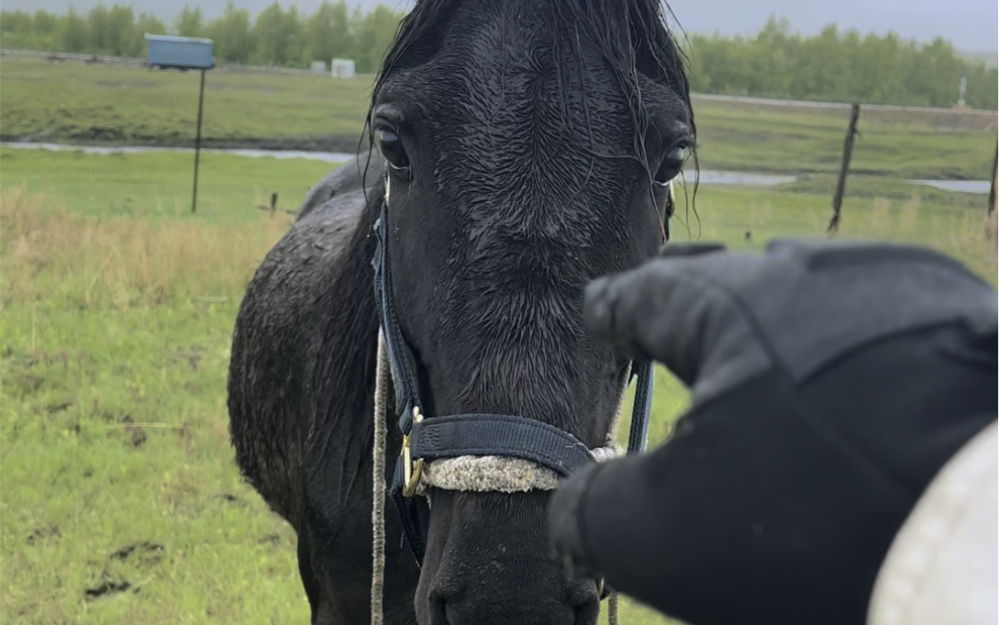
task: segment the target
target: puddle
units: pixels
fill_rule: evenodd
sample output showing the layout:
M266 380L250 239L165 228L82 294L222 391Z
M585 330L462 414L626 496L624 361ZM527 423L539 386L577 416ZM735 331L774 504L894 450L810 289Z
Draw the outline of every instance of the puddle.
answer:
M194 152L194 148L179 148L135 146L85 146L49 143L21 142L4 142L0 145L13 148L34 149L43 149L57 151L80 151L87 154L133 154L166 152L190 154ZM795 181L797 176L746 172L702 170L699 175L699 185L733 185L759 187L770 187ZM300 159L320 161L331 163L342 163L356 157L350 153L288 150L238 149L213 149L204 148L201 153L216 153L254 158L269 157L281 159ZM926 185L947 191L970 193L989 193L991 183L987 180L909 180L910 184ZM693 186L693 174L686 179L689 185Z

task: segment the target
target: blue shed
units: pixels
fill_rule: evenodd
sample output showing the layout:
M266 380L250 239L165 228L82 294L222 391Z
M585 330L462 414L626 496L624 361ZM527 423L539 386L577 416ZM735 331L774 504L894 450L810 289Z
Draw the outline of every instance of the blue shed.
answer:
M208 39L145 34L149 50L149 56L148 63L150 67L186 69L211 69L214 65L212 54L212 40Z

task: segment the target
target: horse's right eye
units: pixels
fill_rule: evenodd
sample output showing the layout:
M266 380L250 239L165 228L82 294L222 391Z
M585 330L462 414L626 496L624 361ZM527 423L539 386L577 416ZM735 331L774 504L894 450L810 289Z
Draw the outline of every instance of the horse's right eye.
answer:
M376 130L376 140L378 145L378 149L388 162L390 166L396 169L408 169L410 164L406 152L398 135L392 130L385 128L380 128Z

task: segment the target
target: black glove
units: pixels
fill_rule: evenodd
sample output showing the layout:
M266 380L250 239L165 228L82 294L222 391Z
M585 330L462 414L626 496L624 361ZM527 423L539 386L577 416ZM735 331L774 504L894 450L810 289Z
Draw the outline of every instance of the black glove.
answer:
M608 584L692 625L739 623L864 623L867 600L877 571L895 533L934 474L964 442L997 417L997 293L955 261L926 249L883 244L774 242L764 254L728 254L721 250L685 247L624 274L595 281L587 290L585 313L588 330L626 356L658 359L692 389L692 407L676 426L673 438L650 455L592 466L566 481L552 498L549 520L553 545L581 574L604 575Z

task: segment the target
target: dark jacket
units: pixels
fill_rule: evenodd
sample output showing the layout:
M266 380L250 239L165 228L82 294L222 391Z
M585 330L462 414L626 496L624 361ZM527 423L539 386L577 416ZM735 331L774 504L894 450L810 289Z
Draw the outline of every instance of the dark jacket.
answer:
M671 439L648 455L592 466L564 483L553 498L549 514L553 544L580 574L603 575L610 586L693 625L762 624L862 624L876 575L893 537L934 475L963 444L997 417L997 297L995 291L953 260L930 251L906 246L777 242L763 255L737 255L700 247L684 248L631 272L595 283L587 292L587 326L623 354L663 361L693 392L692 408L677 422Z

